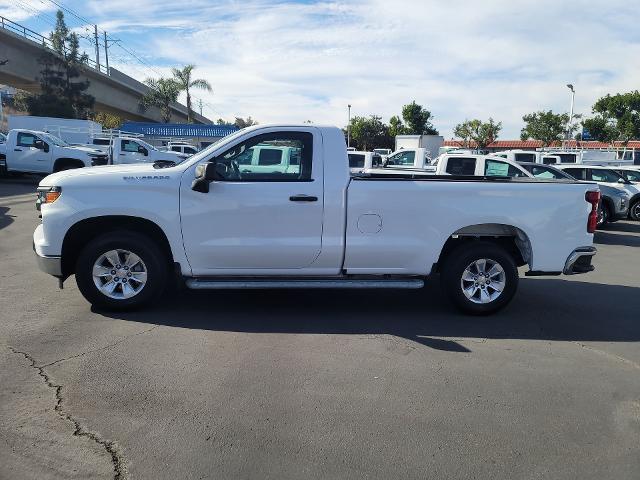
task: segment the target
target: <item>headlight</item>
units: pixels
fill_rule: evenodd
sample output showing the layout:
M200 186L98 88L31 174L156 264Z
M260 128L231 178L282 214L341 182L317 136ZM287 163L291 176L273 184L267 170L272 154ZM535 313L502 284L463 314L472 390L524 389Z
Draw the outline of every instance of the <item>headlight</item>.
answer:
M36 208L39 212L42 204L49 204L54 202L60 197L61 193L61 187L37 187L37 193Z

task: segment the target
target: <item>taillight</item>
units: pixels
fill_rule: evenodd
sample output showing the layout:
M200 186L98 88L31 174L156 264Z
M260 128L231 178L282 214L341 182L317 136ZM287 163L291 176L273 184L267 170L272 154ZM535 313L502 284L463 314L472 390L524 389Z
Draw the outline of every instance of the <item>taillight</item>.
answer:
M590 213L589 213L587 225L587 233L595 233L597 227L598 215L598 207L600 200L601 195L599 191L587 191L585 194L585 200L591 204L592 208Z

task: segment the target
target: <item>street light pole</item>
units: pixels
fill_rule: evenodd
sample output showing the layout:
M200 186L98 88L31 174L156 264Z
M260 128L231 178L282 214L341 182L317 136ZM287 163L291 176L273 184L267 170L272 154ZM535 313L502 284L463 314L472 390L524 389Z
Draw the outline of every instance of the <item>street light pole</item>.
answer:
M575 90L573 85L571 84L567 84L567 87L570 89L571 93L571 97L570 112L569 119L567 124L566 133L566 139L569 140L570 134L570 128L573 118L574 106L575 94Z
M351 108L351 104L348 104L348 116L347 135L347 146L349 149L350 145L350 122L351 114L350 116Z

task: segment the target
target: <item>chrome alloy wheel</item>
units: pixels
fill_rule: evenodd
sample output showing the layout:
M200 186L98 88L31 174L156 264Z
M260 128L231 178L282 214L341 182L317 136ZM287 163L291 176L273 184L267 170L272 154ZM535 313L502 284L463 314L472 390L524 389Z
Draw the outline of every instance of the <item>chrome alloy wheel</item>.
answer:
M489 259L478 259L467 266L464 271L461 278L461 288L466 298L471 301L478 304L485 304L495 301L502 293L506 284L506 275L504 269L496 261Z
M94 264L92 273L94 284L103 295L113 299L128 299L138 294L145 287L147 280L147 270L146 266L139 256L134 253L127 250L118 249L116 250L111 250L101 255Z

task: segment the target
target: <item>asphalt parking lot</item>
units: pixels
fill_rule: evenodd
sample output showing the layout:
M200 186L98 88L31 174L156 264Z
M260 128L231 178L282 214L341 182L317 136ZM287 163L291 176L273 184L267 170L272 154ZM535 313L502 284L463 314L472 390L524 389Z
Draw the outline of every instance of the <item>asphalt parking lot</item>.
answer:
M38 221L33 194L37 179L0 179L0 478L127 478L152 479L295 478L636 479L640 477L640 223L619 222L596 234L596 271L584 276L522 279L519 292L510 307L488 319L459 316L444 300L436 283L419 292L381 292L274 291L241 293L182 292L143 312L112 314L92 311L70 278L61 291L54 280L36 269L30 238Z

